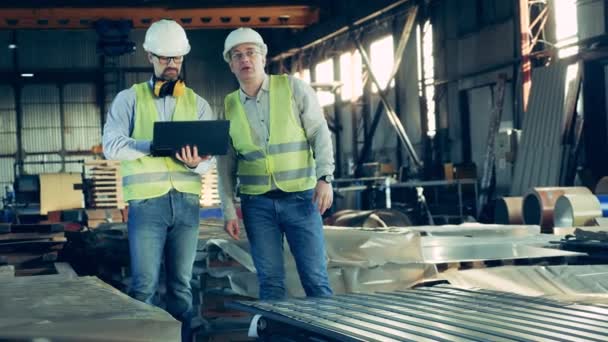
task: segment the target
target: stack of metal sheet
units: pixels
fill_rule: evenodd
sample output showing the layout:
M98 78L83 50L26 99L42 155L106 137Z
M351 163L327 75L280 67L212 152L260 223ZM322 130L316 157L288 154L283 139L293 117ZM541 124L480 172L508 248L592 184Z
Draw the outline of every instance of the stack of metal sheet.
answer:
M58 275L19 277L0 280L0 340L5 341L86 341L157 341L161 342L178 341L180 334L180 323L163 310L143 303L129 297L94 277L62 277Z
M308 340L341 341L604 341L608 340L608 306L580 305L541 298L529 297L487 290L466 290L444 285L413 290L371 294L352 294L316 299L297 299L280 302L241 302L230 304L234 308L263 316L258 322L257 333L264 336L272 336L279 331L281 335L293 333L308 336Z
M565 112L566 79L568 67L566 63L560 62L547 67L534 69L532 77L533 84L528 109L523 119L522 136L515 165L514 176L511 189L511 196L519 196L525 194L531 187L546 186L555 186L560 184L560 171L563 159L562 138L562 131L566 123Z

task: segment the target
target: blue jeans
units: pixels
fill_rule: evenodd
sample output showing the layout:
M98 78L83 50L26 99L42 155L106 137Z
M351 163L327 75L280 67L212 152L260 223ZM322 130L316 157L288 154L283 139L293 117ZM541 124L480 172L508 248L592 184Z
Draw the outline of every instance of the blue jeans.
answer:
M241 200L244 223L251 250L252 257L256 268L260 291L259 295L262 300L278 300L286 298L284 261L283 256L283 237L285 236L295 260L300 280L307 296L311 297L328 296L333 295L328 279L322 219L316 206L312 201L313 190L291 193L279 198L270 198L263 195L241 195Z
M173 189L166 194L156 198L129 201L128 231L131 262L132 281L129 296L151 305L158 286L161 263L164 257L166 276L166 309L173 317L182 322L182 338L187 339L190 332L190 323L195 314L192 303L192 295L190 283L197 246L199 230L199 196L192 194L179 192Z

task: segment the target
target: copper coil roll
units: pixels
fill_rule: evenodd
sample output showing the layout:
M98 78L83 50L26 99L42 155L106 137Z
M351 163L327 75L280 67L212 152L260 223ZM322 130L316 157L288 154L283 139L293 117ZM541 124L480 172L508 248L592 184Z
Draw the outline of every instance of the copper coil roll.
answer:
M523 224L522 207L523 197L503 197L498 199L495 206L495 222L498 224Z
M602 217L602 210L600 202L596 196L592 194L565 194L560 196L555 204L554 215L554 223L555 227L568 227L585 226L593 223L596 217Z
M531 224L540 225L542 231L549 231L553 226L553 213L555 205L559 197L565 194L593 194L587 187L535 187L524 197L523 206L523 216L525 224Z

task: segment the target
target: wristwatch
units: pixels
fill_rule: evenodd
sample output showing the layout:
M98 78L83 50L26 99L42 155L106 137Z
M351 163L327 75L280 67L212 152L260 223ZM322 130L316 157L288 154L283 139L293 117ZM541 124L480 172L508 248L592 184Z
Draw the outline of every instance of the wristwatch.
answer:
M321 176L318 180L323 181L329 184L333 181L333 176L331 175L325 175Z

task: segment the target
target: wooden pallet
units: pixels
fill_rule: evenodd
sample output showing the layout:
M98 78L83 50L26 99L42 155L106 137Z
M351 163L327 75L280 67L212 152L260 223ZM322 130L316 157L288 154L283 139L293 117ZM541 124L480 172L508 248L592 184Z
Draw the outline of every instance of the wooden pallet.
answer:
M113 208L124 209L126 205L123 199L122 182L122 178L120 174L120 162L109 160L93 160L85 162L85 170L84 175L87 191L86 190L87 207L92 208L100 208L109 209Z
M206 174L201 177L201 185L200 206L204 208L209 207L214 207L219 206L221 202L218 189L218 175L216 166Z
M0 265L11 266L14 270L14 275L26 275L49 274L48 267L58 260L59 253L66 241L63 225L53 224L33 224L27 225L15 224L10 226L10 232L6 233L0 234Z

